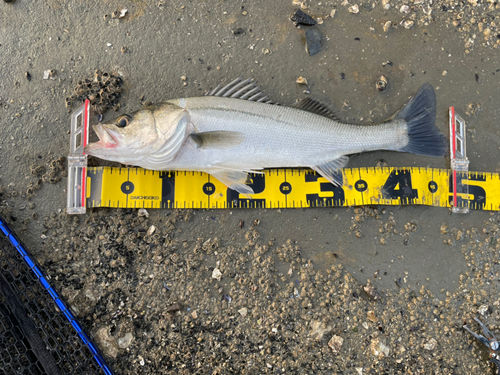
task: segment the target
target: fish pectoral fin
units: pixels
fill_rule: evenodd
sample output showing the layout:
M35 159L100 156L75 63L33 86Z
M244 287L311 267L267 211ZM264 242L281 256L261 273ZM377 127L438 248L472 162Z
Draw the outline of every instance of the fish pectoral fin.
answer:
M315 166L310 167L317 172L331 183L336 186L343 186L343 177L340 171L340 169L344 168L347 164L349 159L348 157L343 155L335 159L329 161L323 164Z
M254 193L252 188L245 184L247 181L248 175L245 171L225 170L218 171L210 171L209 173L215 178L224 184L231 189L232 189L243 195L247 196Z
M291 107L305 111L320 115L338 121L339 119L332 110L331 110L325 105L316 100L310 97L301 100L293 104Z
M196 148L206 148L227 149L235 147L242 143L244 139L244 134L240 132L228 131L210 131L206 132L191 133L189 136L194 143Z

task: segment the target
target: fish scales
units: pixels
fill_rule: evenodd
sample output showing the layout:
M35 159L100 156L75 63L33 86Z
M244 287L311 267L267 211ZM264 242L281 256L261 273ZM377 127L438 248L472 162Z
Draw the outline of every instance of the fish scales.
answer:
M226 163L233 165L243 164L252 168L267 168L310 166L318 165L342 155L382 149L393 150L406 145L408 141L404 121L398 121L377 126L367 126L346 124L312 113L288 107L217 97L202 97L172 100L168 101L189 111L191 121L197 131L202 132L218 130L239 131L244 133L245 140L236 147L224 150L214 149L201 150L197 152L192 147L185 147L170 167L182 170L194 168L199 169L206 168L207 164Z

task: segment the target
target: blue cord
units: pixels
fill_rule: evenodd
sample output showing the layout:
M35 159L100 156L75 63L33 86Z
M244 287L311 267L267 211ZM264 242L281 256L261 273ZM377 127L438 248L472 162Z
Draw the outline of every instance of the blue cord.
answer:
M24 247L12 232L4 221L0 217L0 229L19 253L45 289L49 294L77 333L84 345L88 347L97 363L102 369L106 375L114 375L99 352L96 345L92 342L74 316L61 299L56 291L49 283L39 267L35 263Z

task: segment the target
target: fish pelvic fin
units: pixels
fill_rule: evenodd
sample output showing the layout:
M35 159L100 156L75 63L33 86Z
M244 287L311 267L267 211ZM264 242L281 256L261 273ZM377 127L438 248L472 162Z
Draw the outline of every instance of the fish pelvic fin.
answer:
M225 169L215 171L211 170L209 173L215 178L224 184L231 189L234 190L248 198L251 198L248 196L255 193L252 188L246 184L248 176L247 172L243 171L240 171Z
M395 114L394 119L405 120L407 127L407 131L408 141L407 145L397 150L398 151L430 156L445 156L447 148L446 138L435 125L436 113L436 98L433 86L427 83L421 86L417 93Z
M314 170L331 183L336 186L343 186L343 177L342 172L339 170L343 168L347 165L349 158L345 155L338 157L320 165L314 166L309 167Z

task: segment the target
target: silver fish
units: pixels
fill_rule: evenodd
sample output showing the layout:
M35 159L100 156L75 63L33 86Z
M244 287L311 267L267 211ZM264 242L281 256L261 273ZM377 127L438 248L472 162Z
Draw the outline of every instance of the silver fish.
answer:
M110 122L99 124L93 128L101 140L84 148L86 153L103 159L153 170L171 170L202 171L208 173L229 187L245 195L252 194L253 190L246 184L248 172L257 173L265 168L296 167L311 167L334 185L342 185L342 178L337 172L349 162L346 155L375 150L389 150L433 156L444 156L446 149L445 136L435 127L436 101L434 90L430 84L424 84L412 98L390 119L378 125L368 126L341 123L328 108L315 100L307 98L290 107L272 104L251 79L243 80L239 78L222 88L217 88L204 97L183 98L171 100L142 109L129 115L125 114Z

